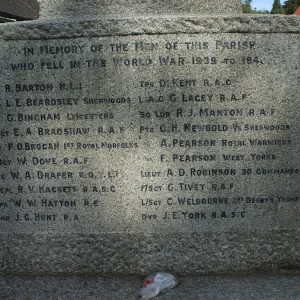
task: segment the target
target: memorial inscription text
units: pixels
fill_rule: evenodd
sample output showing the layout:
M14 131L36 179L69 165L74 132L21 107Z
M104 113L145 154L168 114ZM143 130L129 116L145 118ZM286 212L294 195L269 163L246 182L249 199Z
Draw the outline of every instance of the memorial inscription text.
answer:
M92 38L57 40L7 42L1 51L4 74L1 86L0 171L0 227L21 233L26 230L49 231L75 230L81 232L140 231L157 231L163 225L171 231L193 231L222 230L223 225L237 229L242 227L257 228L263 221L265 229L277 225L288 229L299 216L295 207L299 207L300 193L296 187L299 174L299 124L292 118L297 104L296 88L289 86L290 81L300 80L295 74L300 66L295 56L293 64L296 70L289 70L285 64L285 52L292 47L299 49L299 45L287 35L277 48L275 36L267 40L258 34L253 34L209 35L184 35L152 36ZM262 220L253 224L253 219Z

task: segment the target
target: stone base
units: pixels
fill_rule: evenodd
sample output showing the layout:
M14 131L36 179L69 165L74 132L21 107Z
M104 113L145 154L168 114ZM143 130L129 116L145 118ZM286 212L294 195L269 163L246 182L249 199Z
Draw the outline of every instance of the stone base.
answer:
M216 232L163 235L153 234L145 236L137 234L121 234L57 235L44 234L28 235L16 235L9 238L2 234L0 242L2 258L0 272L5 273L32 273L47 274L51 273L100 274L146 274L160 270L182 274L201 274L251 271L300 270L300 262L299 258L300 238L299 231L251 231L243 234L239 232Z
M113 299L118 300L124 299L125 300L136 299L136 293L141 287L142 277L111 277L89 276L12 276L0 276L0 286L2 299L10 300L35 299L60 299L69 300L83 299L90 300L94 299L109 300ZM242 299L261 300L280 300L284 299L295 300L300 300L300 295L299 274L287 274L283 275L264 275L242 276L215 276L193 277L179 277L180 284L168 293L162 294L156 299L165 300L187 299L192 300L205 299L216 300L238 300Z

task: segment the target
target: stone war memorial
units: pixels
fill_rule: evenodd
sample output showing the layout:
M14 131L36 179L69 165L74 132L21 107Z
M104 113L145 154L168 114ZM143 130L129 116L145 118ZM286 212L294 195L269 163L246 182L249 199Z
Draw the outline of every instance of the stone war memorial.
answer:
M299 122L300 100L300 18L296 16L268 15L242 15L240 1L118 0L42 0L39 20L0 25L1 52L0 202L1 274L144 274L162 270L177 274L195 275L296 270L300 268L300 187L299 183L300 157L300 127Z

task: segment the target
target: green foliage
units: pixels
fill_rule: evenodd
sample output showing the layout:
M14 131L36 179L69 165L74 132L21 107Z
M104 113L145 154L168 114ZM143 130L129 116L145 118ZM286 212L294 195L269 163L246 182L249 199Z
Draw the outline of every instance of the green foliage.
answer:
M281 5L280 0L274 0L273 6L271 12L271 14L283 14L283 9Z
M270 12L266 10L256 10L256 8L252 8L252 0L242 0L242 11L243 13L254 14L270 14L268 13L275 14L293 14L300 5L300 0L286 0L283 5L281 5L280 0L274 0L273 6L271 12Z
M294 14L294 13L300 5L300 0L288 0L286 1L285 1L283 5L283 9L285 14Z
M253 13L258 14L268 14L271 13L267 10L257 10L255 8Z
M251 13L252 11L251 4L252 0L243 0L242 3L242 12L245 13Z

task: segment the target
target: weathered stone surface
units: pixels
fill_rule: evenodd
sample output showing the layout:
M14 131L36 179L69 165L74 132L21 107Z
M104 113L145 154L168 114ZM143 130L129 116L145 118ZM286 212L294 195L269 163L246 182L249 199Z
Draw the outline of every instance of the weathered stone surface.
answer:
M36 0L11 0L9 1L5 0L1 0L0 3L0 10L1 16L12 18L18 20L31 20L38 19L39 17L39 2Z
M136 294L139 289L144 278L136 276L108 277L92 276L0 276L1 295L8 300L19 300L31 298L37 299L56 298L68 300L83 299L92 300L96 299L107 300L113 299L120 300L126 300L137 299ZM282 274L278 275L234 276L178 276L180 284L175 288L169 292L160 294L158 299L164 300L183 299L195 300L200 299L237 300L243 299L262 300L280 300L285 299L294 300L298 300L300 291L299 282L299 273L288 275Z
M297 121L299 74L299 17L228 16L210 17L177 17L151 17L107 19L88 18L75 21L70 18L0 26L2 83L1 154L1 242L1 272L44 273L109 273L130 274L164 270L178 273L197 274L240 271L256 271L299 268L299 125Z
M239 230L222 232L208 232L202 233L198 232L166 234L156 233L144 235L135 233L73 234L30 234L1 235L1 242L1 273L8 273L71 273L89 274L93 273L104 274L145 274L159 270L183 274L210 274L240 272L269 272L281 270L297 270L300 266L298 249L300 244L298 230L268 230L244 231Z
M66 38L108 36L121 36L163 34L174 34L225 33L300 33L300 22L299 17L278 15L274 16L266 15L239 15L237 16L199 16L188 16L180 17L176 16L154 17L116 18L104 18L78 17L76 22L71 18L63 18L51 20L36 21L14 24L2 24L0 28L0 38L4 40L21 40L25 37L29 40L57 38Z
M185 14L190 15L211 15L234 14L241 13L241 2L238 0L231 0L226 2L219 0L208 1L188 0L190 1L170 0L166 1L144 0L128 0L125 2L122 0L91 0L85 1L75 0L41 0L41 18L53 18L69 16L83 16L92 15L105 16L109 15L118 16L134 17L142 15L159 15L163 14L168 15L181 15Z

